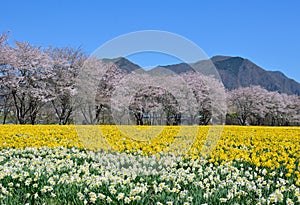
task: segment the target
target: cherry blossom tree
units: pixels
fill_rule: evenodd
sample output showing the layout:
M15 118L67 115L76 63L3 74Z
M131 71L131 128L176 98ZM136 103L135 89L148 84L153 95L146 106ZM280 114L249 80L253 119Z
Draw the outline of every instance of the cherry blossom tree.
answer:
M144 118L148 119L147 120L147 124L154 124L153 120L156 116L161 119L161 118L165 118L165 125L176 125L180 123L180 114L178 108L178 104L176 98L170 93L165 89L161 87L146 86L135 93L133 100L129 105L129 109L133 114L136 119L136 125L144 125ZM159 124L163 124L160 120Z
M105 69L105 72L101 78L99 83L97 87L96 99L96 114L95 118L97 122L98 123L102 122L102 124L107 123L113 123L112 115L111 110L111 98L117 86L121 80L126 74L126 72L113 63L109 63L107 69Z
M288 125L292 124L299 123L299 106L300 108L299 96L293 95L288 95L284 93L281 94L277 92L269 92L267 97L266 100L266 105L267 111L265 117L265 123L272 126L277 126Z
M162 98L167 92L162 85L154 81L158 79L155 79L151 74L146 72L142 70L138 70L131 73L127 73L119 82L116 87L116 88L111 97L111 104L114 118L117 124L135 124L140 125L157 123L158 116L162 114L163 110L163 104L165 103ZM166 109L166 105L164 108Z
M51 65L50 60L46 54L40 48L32 46L28 43L19 42L15 42L16 47L5 46L2 57L5 62L5 66L1 66L1 84L8 89L12 97L17 119L20 124L30 123L34 125L38 113L44 103L48 102L53 97L48 80L52 75L50 71Z
M251 117L253 118L259 119L264 117L266 113L266 104L265 100L268 95L268 91L264 89L259 86L251 86L249 87L242 87L231 91L227 93L227 102L229 109L229 114L233 117L237 119L241 125L245 125L249 122Z
M286 113L286 124L284 125L290 125L292 123L294 125L300 125L300 96L294 95L289 95L287 100Z
M51 84L51 89L53 92L54 97L51 101L51 103L58 119L59 124L66 124L70 122L71 118L73 112L75 107L73 99L76 93L75 80L78 74L79 70L82 66L85 59L84 55L79 49L67 48L49 48L44 52L50 57L51 61L52 67L51 71L53 76L48 80Z
M0 86L0 114L3 118L3 124L7 123L6 122L6 120L9 114L12 110L11 95L10 91L7 86L3 83L1 83ZM3 82L7 71L7 61L5 57L5 53L7 52L7 46L8 35L7 33L3 33L0 37L0 82Z
M76 81L76 86L78 90L78 93L75 101L78 105L78 109L76 112L76 122L81 123L83 122L89 124L112 124L111 105L110 100L111 96L114 91L116 85L125 74L126 73L116 65L112 63L103 62L102 60L93 57L89 57L84 63L80 71L79 77Z
M225 96L224 88L221 82L211 76L207 76L197 72L189 72L187 73L183 73L182 76L185 80L189 88L192 92L196 100L197 101L190 105L186 108L194 110L190 116L190 124L195 124L202 125L208 125L214 116L214 120L219 119L222 121L222 116L226 111L226 103L224 102Z

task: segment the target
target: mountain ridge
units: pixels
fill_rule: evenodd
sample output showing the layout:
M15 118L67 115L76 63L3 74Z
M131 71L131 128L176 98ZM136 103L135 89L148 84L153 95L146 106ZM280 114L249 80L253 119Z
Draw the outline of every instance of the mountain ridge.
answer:
M215 60L216 58L211 59L219 73L221 77L225 87L230 90L240 87L246 87L252 85L258 85L270 91L277 91L281 93L294 94L300 95L300 84L296 81L285 76L285 74L279 71L268 71L257 65L248 59L240 57L232 57L221 60ZM226 78L231 78L231 80L226 80ZM235 78L232 78L232 75L235 75Z
M226 56L218 55L214 56L208 60L201 60L197 62L189 64L185 63L174 64L170 65L158 66L152 69L161 68L167 69L177 74L189 71L193 71L193 68L196 68L200 70L205 74L210 74L210 68L214 66L218 72L223 83L226 89L231 90L241 87L247 87L253 85L258 85L270 91L277 91L281 93L292 94L300 95L300 83L293 79L289 78L283 73L279 71L268 71L246 58L244 58L237 56ZM143 69L138 65L125 58L121 57L116 59L110 59L123 70L127 72L131 72L137 69Z

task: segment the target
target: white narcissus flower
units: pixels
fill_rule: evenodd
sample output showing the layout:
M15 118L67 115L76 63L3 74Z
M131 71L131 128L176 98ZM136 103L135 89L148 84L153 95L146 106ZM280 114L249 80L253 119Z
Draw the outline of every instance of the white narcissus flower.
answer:
M119 201L123 199L125 194L123 193L119 193L117 197L117 198Z
M289 198L287 198L286 203L288 205L294 205L294 202Z
M35 193L34 196L35 199L39 197L38 193Z

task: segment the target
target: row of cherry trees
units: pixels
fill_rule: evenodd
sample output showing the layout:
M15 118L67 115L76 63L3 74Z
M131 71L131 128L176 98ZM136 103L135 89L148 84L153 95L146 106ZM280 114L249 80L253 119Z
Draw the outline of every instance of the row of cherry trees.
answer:
M125 70L112 63L103 63L102 61L91 58L86 61L77 80L78 94L75 98L79 106L75 117L77 122L84 122L88 124L115 124L160 125L199 124L203 125L216 122L220 118L225 120L225 116L226 108L224 88L220 82L214 78L195 72L186 73L179 75L163 69L158 72L147 72L141 69L130 71Z
M108 93L114 93L114 82L121 87L122 101L119 97L113 98L110 94L109 98L117 105L112 109L110 103L102 103L103 111L107 110L111 111L117 108L118 114L110 123L115 123L126 124L130 119L125 115L130 112L138 125L149 124L165 124L169 125L188 124L188 125L195 124L201 125L225 123L228 124L253 125L287 126L300 124L300 96L294 95L289 95L273 91L269 91L259 86L244 87L223 93L224 88L217 80L209 76L205 76L195 72L190 72L179 75L169 76L162 76L162 79L155 78L156 83L149 81L149 75L145 74L136 74L126 79L132 87L120 85L120 81L127 74L119 75L123 77L108 80L101 85L109 85L111 86L103 86L111 89ZM126 100L126 89L134 93L128 93L128 97ZM101 97L101 101L108 102L105 97ZM160 120L160 122L155 121L155 117ZM166 86L166 84L172 85L172 87ZM161 119L165 119L162 123ZM145 86L138 86L141 84Z
M228 111L227 122L228 124L253 125L269 125L273 126L275 125L279 126L288 125L300 125L300 97L296 95L289 95L282 93L268 91L258 86L252 86L250 87L241 88L227 92L227 99Z
M3 34L0 39L0 119L3 123L10 122L22 124L49 123L65 124L72 123L74 118L80 119L76 123L99 124L175 125L184 124L197 124L201 125L225 123L247 125L290 125L299 124L300 114L300 101L299 96L282 94L268 91L258 86L247 87L225 92L222 84L216 79L211 76L206 76L196 72L183 73L179 75L166 70L161 70L156 73L147 72L142 70L127 71L112 63L108 63L98 59L86 57L79 49L65 48L43 48L34 46L27 43L15 41L15 46L8 45L7 34Z

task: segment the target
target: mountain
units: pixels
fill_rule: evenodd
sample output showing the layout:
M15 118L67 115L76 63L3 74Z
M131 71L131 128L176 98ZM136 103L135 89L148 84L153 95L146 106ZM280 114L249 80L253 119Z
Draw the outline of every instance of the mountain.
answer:
M258 85L270 91L277 91L281 93L294 94L300 95L300 84L294 80L287 77L280 71L267 71L249 60L241 57L221 56L215 56L208 60L202 60L192 64L183 63L171 65L161 66L154 68L150 72L162 71L163 69L172 71L173 72L179 74L184 72L191 71L195 68L205 74L216 74L211 72L211 68L215 67L219 74L226 89L230 90L235 89L239 87L246 87L252 85ZM125 58L121 57L114 59L102 59L108 62L113 62L122 69L129 73L133 71L142 68Z
M189 64L183 63L173 65L161 66L179 74L180 73L190 71L196 68L202 72L206 74L214 74L209 72L214 65L218 72L226 89L231 90L235 89L239 87L246 87L252 85L258 85L270 91L277 91L281 93L294 94L300 95L300 84L294 80L287 77L280 71L267 71L257 65L249 60L241 57L221 56L215 56L208 60L204 60L191 64L192 68Z
M105 58L101 60L105 63L113 63L121 69L125 71L127 73L132 73L130 72L134 71L138 69L141 69L141 67L133 63L127 59L123 57L121 57L112 59Z
M225 87L230 90L240 87L246 87L252 85L259 85L264 88L270 91L277 91L281 93L294 94L300 95L300 84L294 80L287 77L280 71L267 71L257 65L249 60L244 58L238 57L220 56L216 56L211 58L212 61L219 73Z

